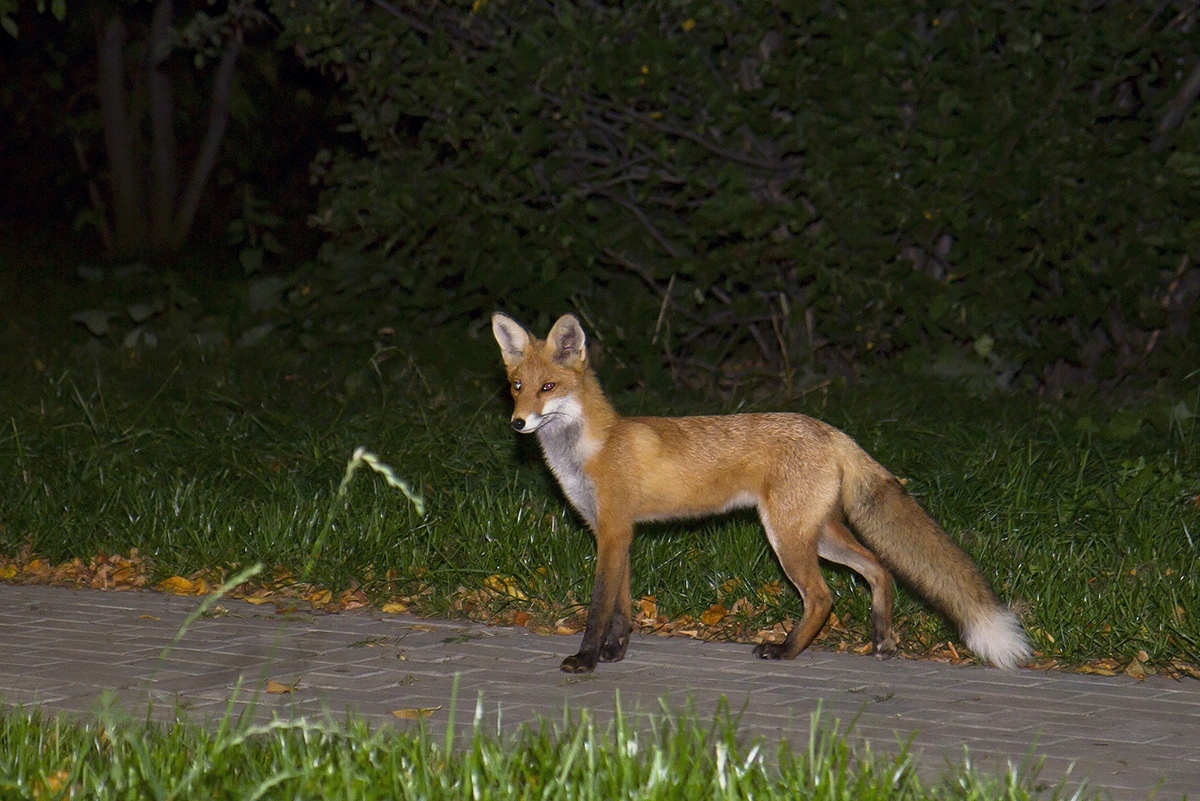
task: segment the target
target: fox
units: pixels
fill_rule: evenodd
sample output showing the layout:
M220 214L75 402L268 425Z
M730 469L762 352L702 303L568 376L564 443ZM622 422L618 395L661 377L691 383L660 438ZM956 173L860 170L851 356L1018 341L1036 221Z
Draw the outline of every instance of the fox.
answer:
M625 658L633 623L630 572L630 552L636 523L716 515L740 508L755 508L777 559L802 600L803 612L781 643L762 642L752 652L761 659L793 659L813 642L831 615L832 594L821 573L820 558L848 567L865 578L871 593L871 642L877 659L895 656L900 644L892 626L893 572L957 626L962 639L976 656L1004 670L1027 664L1032 649L1016 615L999 600L972 560L889 472L842 430L799 412L676 417L622 417L607 399L588 360L585 332L574 314L561 315L541 341L502 311L491 317L514 404L510 425L518 434L536 434L546 462L570 504L589 526L596 542L595 577L579 652L562 660L561 669L569 673L591 673L599 662L617 662Z

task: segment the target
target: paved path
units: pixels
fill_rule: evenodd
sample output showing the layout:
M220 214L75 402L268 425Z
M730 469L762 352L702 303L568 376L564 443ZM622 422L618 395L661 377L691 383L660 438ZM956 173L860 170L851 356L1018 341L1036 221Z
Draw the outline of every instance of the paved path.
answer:
M0 700L78 713L94 711L102 691L113 691L124 710L143 715L148 700L163 718L182 708L197 721L217 719L229 709L253 706L255 715L333 714L339 720L350 709L374 724L411 725L390 714L397 709L434 709L428 723L437 732L448 719L453 682L458 681L457 724L469 728L480 696L487 728L508 732L540 717L561 721L564 708L590 710L599 721L611 720L617 693L626 713L661 713L660 697L679 710L690 700L701 720L711 719L724 695L747 736L807 744L811 714L821 705L821 721L854 721L854 733L883 751L912 736L924 773L937 776L946 761L961 762L965 744L977 769L989 772L1025 762L1031 754L1045 758L1040 776L1047 783L1084 781L1118 799L1200 797L1200 682L1190 680L1107 678L1027 670L1007 673L998 670L810 651L791 663L753 660L747 646L635 635L626 660L581 678L560 673L558 662L578 645L578 637L540 637L525 630L370 613L279 616L272 607L223 600L174 639L201 600L138 592L79 591L49 587L0 585ZM290 684L299 679L294 693L265 694L267 680Z

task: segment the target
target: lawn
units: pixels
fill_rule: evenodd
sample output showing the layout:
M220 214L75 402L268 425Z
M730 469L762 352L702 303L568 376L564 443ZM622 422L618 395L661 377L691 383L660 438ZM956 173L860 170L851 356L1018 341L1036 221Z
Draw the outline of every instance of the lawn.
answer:
M97 339L67 321L79 298L49 298L50 311L10 315L0 335L0 580L159 587L174 592L203 592L252 564L264 569L234 593L277 604L345 608L363 604L575 632L591 586L593 551L589 532L566 507L532 440L513 435L500 359L485 326L431 336L417 348L325 346L308 351L164 337L157 347L122 348L119 336ZM1000 594L1019 611L1038 651L1037 665L1105 672L1196 674L1200 661L1199 458L1194 415L1200 405L1196 375L1174 384L1188 388L1125 404L1097 400L1048 403L1024 394L982 396L954 383L897 374L821 384L791 398L760 393L718 398L629 384L628 372L614 371L609 394L629 414L676 414L778 409L806 412L842 427L896 473L962 543ZM85 797L459 797L468 785L482 797L597 797L1026 798L1038 787L1031 770L979 779L965 766L950 768L940 783L923 782L908 755L885 759L855 751L838 734L814 729L812 741L772 755L739 737L734 723L662 720L651 737L620 728L600 732L585 718L499 742L477 732L469 748L451 748L419 735L373 732L361 724L301 721L258 728L232 720L216 731L185 723L161 728L111 715L78 723L10 709L0 713L0 796L52 798L66 790ZM634 544L633 585L639 626L702 637L748 641L777 636L802 610L751 514L648 527ZM969 658L945 623L902 589L897 599L897 629L907 654L954 661ZM830 567L836 613L816 647L863 650L868 644L868 592L856 575ZM407 494L361 461L348 473L357 449L366 448L412 490Z
M135 551L152 584L175 575L216 582L230 570L257 562L267 566L257 589L327 601L340 597L404 605L417 611L572 629L590 592L593 551L589 532L567 508L532 442L511 433L500 365L491 337L462 335L458 364L422 363L400 352L311 354L308 364L275 365L269 347L205 355L159 351L109 354L89 367L69 359L27 358L23 381L7 380L0 391L0 478L10 490L0 498L0 551L12 579L36 557L43 566ZM956 385L891 376L848 386L837 381L796 398L716 399L637 389L612 392L618 408L637 413L721 412L771 408L806 412L842 427L899 476L971 553L1002 598L1017 606L1044 664L1089 665L1094 669L1189 671L1200 659L1200 566L1194 541L1200 534L1200 452L1195 441L1196 393L1127 405L1049 403L1022 396L975 397ZM642 625L743 640L780 634L780 625L802 611L751 514L647 528L634 544L633 589ZM825 647L855 648L866 644L869 597L864 583L848 571L826 571L837 597ZM952 631L920 602L901 591L896 616L903 649L941 658L960 656ZM423 497L424 510L366 467L337 494L351 456L364 445Z
M226 718L217 728L204 728L180 722L167 726L145 725L110 710L94 722L78 723L19 710L0 710L0 797L118 799L215 798L294 799L616 799L733 799L766 798L872 801L924 801L928 799L1030 799L1099 797L1064 787L1046 788L1037 781L1037 765L1013 766L999 776L978 776L968 764L948 765L937 779L923 778L906 750L885 757L864 746L852 747L843 732L823 727L815 717L808 741L770 751L739 736L736 719L726 711L707 723L687 714L652 719L648 728L619 715L612 726L598 727L586 713L522 730L503 741L476 728L464 742L449 730L442 742L423 733L372 731L359 721L301 720L256 724Z

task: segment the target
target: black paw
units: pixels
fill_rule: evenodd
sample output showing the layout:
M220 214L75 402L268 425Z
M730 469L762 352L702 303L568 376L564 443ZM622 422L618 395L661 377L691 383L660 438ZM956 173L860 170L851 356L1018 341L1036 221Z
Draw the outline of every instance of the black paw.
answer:
M602 647L599 654L599 660L602 662L619 662L624 658L627 648L629 640L627 635L622 638L608 641Z
M880 660L885 660L893 658L899 652L898 645L898 641L894 634L890 633L885 637L877 640L873 642L873 651L876 658Z
M753 650L753 655L761 659L765 659L778 660L783 658L783 649L781 645L772 643L763 643L756 646Z
M564 659L560 666L561 670L568 673L576 674L592 672L595 668L597 660L594 655L590 657L582 653L578 653Z

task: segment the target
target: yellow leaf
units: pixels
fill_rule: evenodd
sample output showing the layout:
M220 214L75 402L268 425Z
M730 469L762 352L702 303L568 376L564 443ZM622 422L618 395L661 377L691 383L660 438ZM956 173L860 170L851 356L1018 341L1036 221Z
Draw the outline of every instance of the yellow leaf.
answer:
M384 613L393 614L402 614L408 611L407 605L395 601L384 603L381 608Z
M266 692L270 694L289 694L293 692L297 689L300 682L298 678L290 684L283 683L273 680L268 680L265 686Z
M1116 671L1108 668L1085 665L1080 668L1080 673L1104 676L1116 676Z
M247 603L254 605L262 605L270 602L270 598L258 596L245 596L242 600Z
M653 619L657 617L658 613L656 600L656 596L650 595L642 597L638 602L639 610L639 617L646 619Z
M327 605L332 599L332 592L327 589L319 590L310 593L307 600L316 605Z
M161 618L157 616L149 614L143 614L139 616L139 619L156 620L160 620Z
M728 615L728 610L722 605L718 604L714 604L707 609L700 617L700 622L706 626L715 626Z
M185 577L176 575L162 581L156 587L159 591L171 594L182 595L194 594L195 590L195 585Z
M436 631L435 627L425 624L414 624L409 628L413 631L422 632L432 632Z
M7 565L0 568L0 580L9 580L15 577L18 572L17 568L13 565Z
M441 708L440 706L429 708L403 708L392 710L391 714L397 718L408 720L417 720L427 718L431 716L433 712Z

